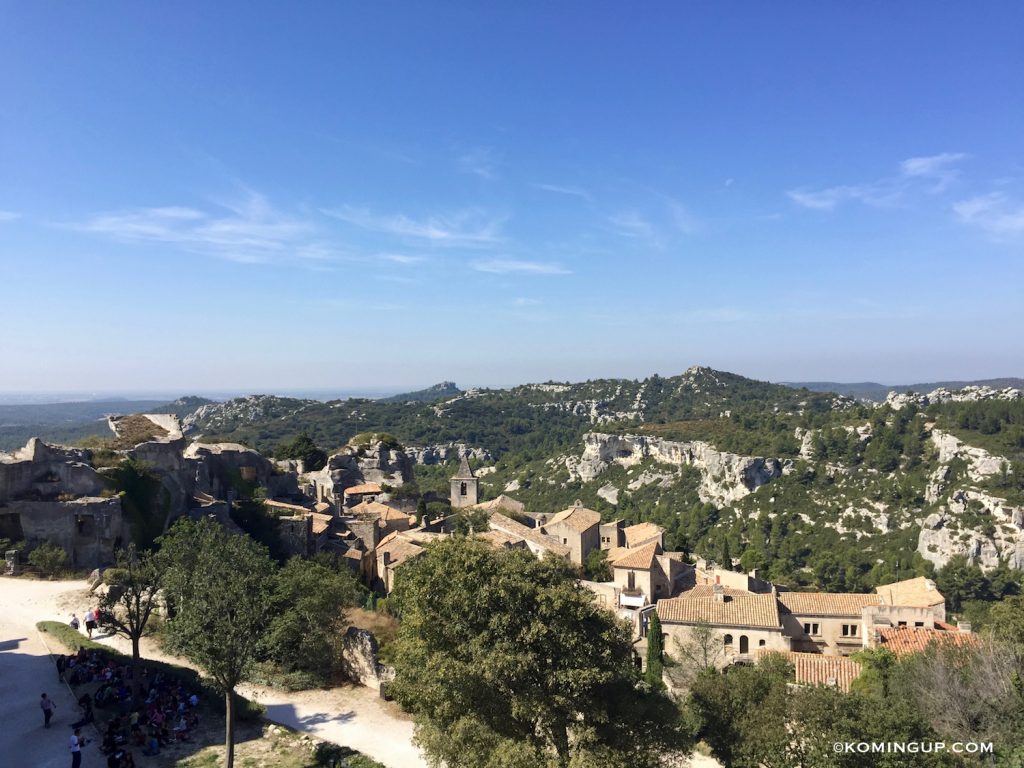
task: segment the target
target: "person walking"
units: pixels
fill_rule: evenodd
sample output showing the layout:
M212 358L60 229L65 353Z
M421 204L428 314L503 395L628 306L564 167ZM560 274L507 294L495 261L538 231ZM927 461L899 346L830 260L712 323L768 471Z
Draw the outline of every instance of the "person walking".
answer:
M78 631L80 627L80 623L78 617L73 613L70 620L69 624L74 630Z
M44 728L50 728L50 721L56 707L52 699L49 698L46 693L42 693L40 702L40 706L43 712L44 720Z
M93 608L88 608L85 614L85 625L88 636L91 640L93 631L96 629L96 616Z
M81 728L76 728L73 734L70 738L70 749L72 757L72 761L71 768L80 768L82 759L81 754L81 747L85 741L81 737Z

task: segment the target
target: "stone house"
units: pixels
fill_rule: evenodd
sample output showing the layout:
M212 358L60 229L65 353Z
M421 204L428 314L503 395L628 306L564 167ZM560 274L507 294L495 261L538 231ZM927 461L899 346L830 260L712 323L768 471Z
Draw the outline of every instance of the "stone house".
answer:
M619 606L638 608L671 596L692 581L693 568L683 560L681 553L664 553L658 541L653 540L635 549L623 549L610 563L613 574L613 581L619 593Z
M709 626L722 650L718 660L722 666L739 661L753 661L752 653L759 649L786 651L791 649L790 639L786 636L775 594L727 594L723 588L717 588L710 597L692 597L685 594L678 597L658 601L655 607L667 640L666 646L670 651L676 642L687 644L692 642L694 629L700 626Z
M877 587L875 591L882 599L883 604L893 606L916 607L927 609L934 617L935 621L942 622L946 621L945 601L944 597L938 590L934 581L923 577L918 577Z
M600 514L584 507L581 501L577 500L573 506L556 514L542 525L543 532L559 541L569 549L569 560L578 565L583 565L588 554L592 551L600 548Z
M664 530L662 527L650 522L644 522L626 527L622 531L625 544L627 548L635 548L640 547L655 540L660 547L664 548Z
M778 597L786 633L793 641L792 650L833 655L848 655L864 647L866 635L863 619L864 609L881 605L881 599L877 594L781 592Z
M570 555L570 548L554 537L544 534L540 529L530 528L500 513L494 512L488 520L488 526L491 531L498 531L522 539L526 546L535 556L543 558L548 552L567 559Z

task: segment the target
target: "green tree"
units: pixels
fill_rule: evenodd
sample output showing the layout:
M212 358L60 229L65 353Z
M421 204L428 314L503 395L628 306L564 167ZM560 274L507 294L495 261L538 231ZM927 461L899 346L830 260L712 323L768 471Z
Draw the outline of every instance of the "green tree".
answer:
M456 537L430 545L426 554L402 567L390 602L402 618L393 658L397 675L390 692L415 716L417 737L432 764L458 768L483 768L487 766L656 766L661 756L679 752L688 745L678 710L666 696L643 684L632 660L631 633L613 614L597 605L593 594L579 584L573 565L554 557L539 560L524 550L496 550L478 540Z
M331 568L321 562L292 557L277 574L273 598L272 618L267 639L268 652L275 662L288 671L303 671L314 675L325 684L339 670L341 643L346 625L346 609L354 605L358 591L354 578L346 571Z
M163 566L152 552L138 550L133 543L117 552L115 568L107 570L104 575L108 589L102 596L99 604L104 625L114 632L130 640L132 647L132 679L138 681L137 671L140 658L140 642L154 610L157 606Z
M598 582L605 582L609 581L613 578L612 571L607 559L607 550L596 549L588 553L584 566L584 573L587 579Z
M170 647L196 663L209 675L225 698L226 714L225 738L226 768L234 768L234 709L235 689L247 676L261 649L274 582L274 565L264 548L247 536L230 534L217 523L205 519L198 522L181 520L160 540L167 565L165 576L166 590L175 610L167 625L167 636Z
M327 464L328 454L324 450L318 447L308 433L302 432L289 442L281 444L275 452L276 458L302 460L306 471L316 471L322 469Z
M664 649L664 642L660 620L656 611L652 611L648 627L646 655L646 667L645 678L652 687L659 688L664 687L663 677L664 663L663 657Z

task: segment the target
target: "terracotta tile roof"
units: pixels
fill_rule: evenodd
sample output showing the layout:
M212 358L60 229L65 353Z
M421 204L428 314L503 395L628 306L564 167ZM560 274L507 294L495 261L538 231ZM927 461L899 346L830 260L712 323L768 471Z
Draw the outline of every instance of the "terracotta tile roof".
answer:
M502 494L494 499L477 504L472 508L488 511L504 510L518 513L522 513L525 509L525 505L521 502L504 494Z
M264 503L268 507L275 509L287 510L292 512L305 513L310 512L309 508L298 504L271 499L267 499Z
M316 513L311 513L312 521L312 531L315 536L323 533L328 530L333 519L332 515L327 515Z
M945 598L938 590L934 582L924 576L877 587L876 591L881 597L885 604L894 606L927 608L945 604Z
M569 548L554 538L541 533L536 529L532 529L500 513L493 513L489 519L488 524L492 530L500 530L531 542L544 549L560 556L567 557L570 552Z
M367 494L377 494L383 492L379 483L365 483L358 485L352 486L344 490L344 494L347 496Z
M756 654L758 663L770 654L778 654L794 667L795 681L798 685L825 686L834 686L848 693L851 684L860 674L861 664L847 657L798 652L787 652L759 649Z
M351 508L350 513L356 516L363 517L370 517L375 516L385 522L393 520L403 519L409 519L410 515L406 513L382 503L375 501L363 501Z
M689 624L706 623L716 627L745 627L771 629L781 629L778 607L774 594L757 594L731 597L723 601L713 598L690 598L680 597L660 600L656 604L657 613L662 622Z
M613 564L618 559L632 553L628 548L623 546L624 547L613 547L607 550L606 560L609 564Z
M394 567L402 564L423 554L427 550L415 543L405 539L397 538L383 547L378 546L376 552L378 558L382 558L385 552L390 556L389 567Z
M627 550L626 554L615 560L612 564L613 568L633 569L648 570L652 568L658 553L659 545L657 541L653 541L643 546L632 550Z
M331 514L332 506L329 502L317 502L313 508L316 513L323 514Z
M521 537L498 529L494 529L481 533L475 534L476 538L482 539L486 541L496 548L506 547L510 547L525 543L525 540Z
M979 643L978 635L968 632L961 632L956 628L949 625L943 625L949 629L934 629L910 627L897 627L883 628L879 630L879 646L889 649L898 656L925 651L931 643L954 647L975 646Z
M626 546L631 548L639 546L653 539L662 537L664 533L664 529L660 526L649 522L645 522L623 528Z
M599 513L582 506L582 502L578 500L574 505L554 515L545 525L547 526L564 523L574 530L581 533L593 526L600 524L601 517Z
M708 598L714 596L714 584L698 584L691 589L681 593L678 597L685 598ZM725 595L734 597L755 594L744 590L723 586L722 588Z
M357 549L352 546L344 551L343 556L347 558L362 561L364 554L362 551Z
M780 604L791 613L798 615L860 617L863 607L881 604L881 598L874 594L845 593L795 592L780 592L777 596Z

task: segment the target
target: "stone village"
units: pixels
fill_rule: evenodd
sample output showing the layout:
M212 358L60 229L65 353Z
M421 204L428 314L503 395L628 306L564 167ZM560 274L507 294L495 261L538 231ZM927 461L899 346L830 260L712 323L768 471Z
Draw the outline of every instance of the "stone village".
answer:
M424 553L430 542L453 535L458 516L471 513L482 525L471 533L499 548L525 548L539 557L554 555L581 567L594 550L604 550L612 579L582 582L603 606L631 624L637 644L645 640L651 614L656 611L667 639L686 643L699 627L713 634L716 664L756 663L767 653L783 653L795 669L797 684L825 684L847 689L861 667L848 656L863 648L886 647L898 655L921 650L931 643L974 644L970 626L947 624L944 599L931 580L921 577L882 586L868 594L787 591L757 576L699 558L693 564L680 552L664 551L663 529L651 523L603 522L600 514L577 502L565 510L531 511L506 494L480 502L480 482L471 465L471 452L459 445L417 456L379 442L344 447L320 471L306 472L300 460L271 461L251 448L232 443L210 444L188 440L175 416L137 415L110 419L110 426L122 446L117 455L144 462L160 477L167 525L180 516L215 518L227 528L241 532L229 514L238 497L238 481L264 495L266 508L277 520L281 539L289 553L307 556L326 551L342 556L354 574L381 597L389 594L404 565ZM91 568L110 563L117 548L130 540L130 524L119 497L109 491L90 451L50 445L33 438L22 450L0 455L0 537L59 544L74 567ZM450 481L451 514L420 519L406 499L393 499L390 491L413 478L413 458L432 464L460 457L460 466Z

